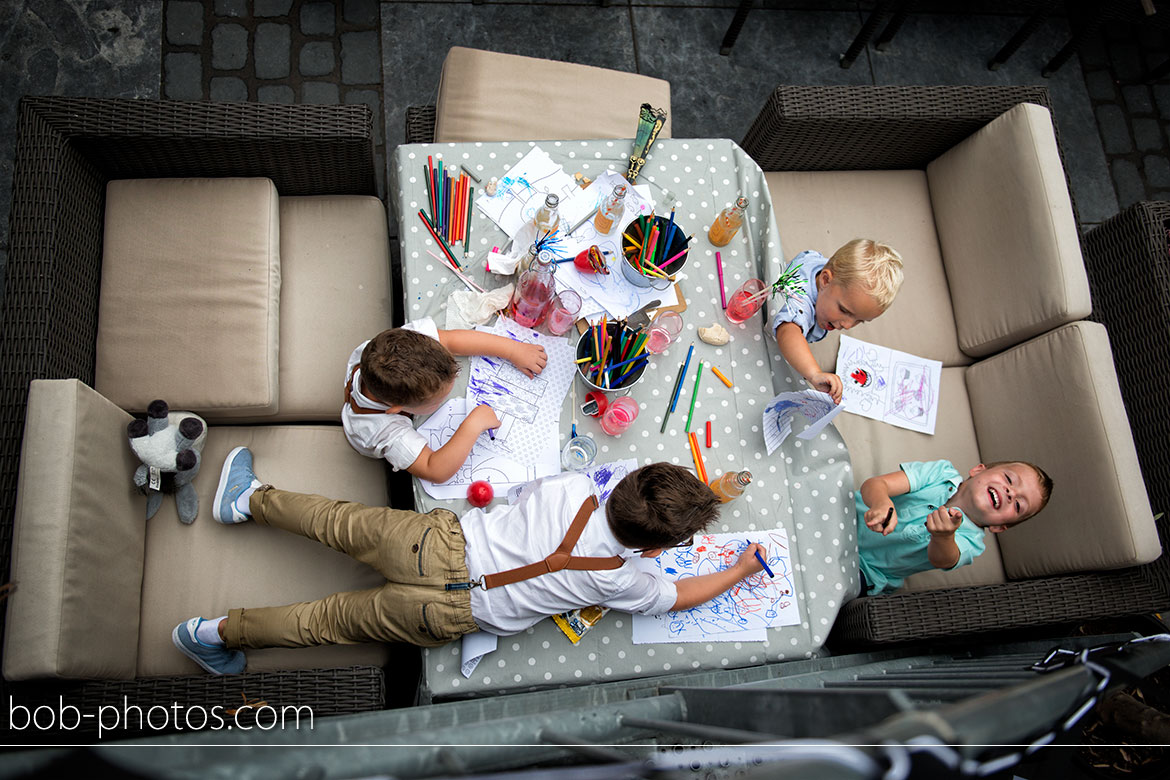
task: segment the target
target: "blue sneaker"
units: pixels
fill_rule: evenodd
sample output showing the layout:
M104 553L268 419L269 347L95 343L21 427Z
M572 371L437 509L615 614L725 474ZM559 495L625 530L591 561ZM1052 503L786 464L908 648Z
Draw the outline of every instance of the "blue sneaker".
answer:
M241 446L233 449L227 456L222 468L220 481L215 495L213 513L216 520L224 524L232 524L244 522L251 519L251 515L237 507L237 501L242 493L249 488L261 486L253 471L253 457L251 451L245 447Z
M200 623L205 622L203 618L195 617L177 625L172 632L173 643L182 653L194 661L207 672L217 676L239 674L244 671L246 663L245 654L238 650L230 650L225 647L208 645L198 640L195 633Z

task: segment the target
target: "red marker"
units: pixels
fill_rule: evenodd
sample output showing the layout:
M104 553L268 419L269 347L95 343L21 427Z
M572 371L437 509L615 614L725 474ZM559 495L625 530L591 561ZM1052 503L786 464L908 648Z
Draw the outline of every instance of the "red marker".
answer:
M706 421L705 440L706 448L712 448L712 425L710 420Z

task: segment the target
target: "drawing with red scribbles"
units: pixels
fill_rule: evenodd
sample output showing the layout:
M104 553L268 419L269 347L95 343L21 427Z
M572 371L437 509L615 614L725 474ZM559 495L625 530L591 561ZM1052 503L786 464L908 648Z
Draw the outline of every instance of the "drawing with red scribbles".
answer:
M762 571L742 580L726 592L706 603L688 610L653 616L633 615L633 640L634 644L706 641L764 641L767 628L799 624L800 620L787 534L783 527L764 531L696 535L692 547L671 549L654 559L634 559L639 568L678 580L722 570L734 564L749 543L761 543L767 550L766 559L774 577Z

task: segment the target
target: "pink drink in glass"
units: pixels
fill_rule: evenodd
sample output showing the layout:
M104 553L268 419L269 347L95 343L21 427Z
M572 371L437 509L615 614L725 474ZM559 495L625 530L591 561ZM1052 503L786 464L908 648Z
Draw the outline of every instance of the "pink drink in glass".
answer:
M524 327L535 328L545 319L552 296L551 285L543 279L535 271L526 271L521 277L512 300L512 311L513 317L517 323Z
M580 296L572 290L563 290L553 299L549 308L546 326L551 335L560 336L567 332L576 320L582 304Z
M758 293L764 290L765 284L759 279L749 279L735 291L728 300L725 314L732 323L739 324L754 316L764 304L766 297L756 297Z
M646 350L651 353L660 354L670 345L681 331L683 323L681 317L676 311L662 310L656 314L647 332Z
M639 409L637 402L628 396L624 396L610 403L600 421L600 426L607 434L616 436L626 431L638 415Z

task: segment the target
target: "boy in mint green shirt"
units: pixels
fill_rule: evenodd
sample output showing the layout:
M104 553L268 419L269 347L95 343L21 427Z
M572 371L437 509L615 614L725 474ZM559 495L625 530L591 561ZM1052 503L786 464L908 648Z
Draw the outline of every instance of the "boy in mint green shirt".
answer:
M900 588L907 576L933 568L952 569L971 563L984 549L984 529L998 533L1035 515L1048 503L1053 481L1038 465L1019 461L975 465L965 480L948 460L901 463L899 470L867 479L856 494L859 558L863 595L880 595Z

